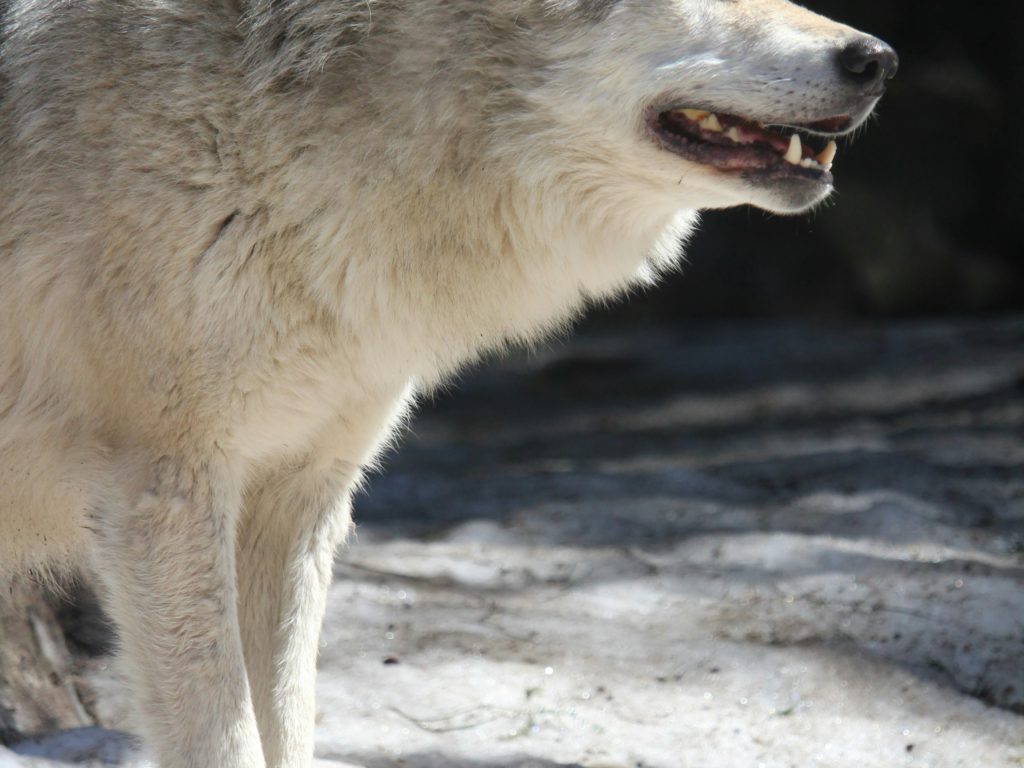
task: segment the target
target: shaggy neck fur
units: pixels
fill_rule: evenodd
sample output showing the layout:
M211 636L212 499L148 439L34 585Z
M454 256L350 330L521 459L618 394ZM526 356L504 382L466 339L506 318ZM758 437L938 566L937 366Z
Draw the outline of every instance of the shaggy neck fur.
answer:
M363 344L387 344L418 378L433 379L469 357L510 340L530 340L570 319L586 302L611 296L636 283L649 283L678 257L680 240L691 228L696 214L679 210L680 202L636 193L645 184L616 153L581 149L579 128L559 119L560 106L546 87L545 66L539 51L575 53L574 39L547 23L544 41L531 27L531 15L566 13L554 3L482 3L473 18L445 3L418 3L398 12L388 3L330 3L296 0L287 14L267 14L257 2L245 14L246 79L262 106L247 123L245 140L261 144L255 156L281 158L279 168L249 171L284 197L252 203L267 212L265 227L317 255L305 279L326 307L336 307L344 329ZM451 37L469 23L487 31L469 36L478 46L468 48ZM330 37L309 35L313 28L334 30ZM365 246L357 253L346 245L355 241Z

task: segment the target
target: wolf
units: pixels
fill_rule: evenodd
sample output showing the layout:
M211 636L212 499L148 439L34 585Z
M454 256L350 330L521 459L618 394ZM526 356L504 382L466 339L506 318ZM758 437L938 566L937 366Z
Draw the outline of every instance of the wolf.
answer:
M749 204L778 213L803 212L831 194L837 137L855 130L874 109L899 61L882 41L781 0L0 0L0 571L53 571L81 562L96 573L118 636L145 735L164 768L296 768L312 761L315 663L334 551L349 531L351 494L419 396L485 352L535 340L563 327L590 303L654 281L675 264L701 210Z

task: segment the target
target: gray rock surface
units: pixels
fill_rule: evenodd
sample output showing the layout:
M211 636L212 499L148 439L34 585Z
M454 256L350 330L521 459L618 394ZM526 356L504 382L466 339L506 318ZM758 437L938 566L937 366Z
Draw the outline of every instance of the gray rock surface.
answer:
M374 768L894 768L1018 768L1024 765L1024 318L838 329L767 325L592 333L479 371L422 410L404 441L357 503L358 538L338 560L320 662L318 753L323 765ZM122 728L129 710L116 677L101 658L91 675L104 724ZM62 757L60 735L21 753ZM143 759L116 753L115 763L136 764ZM125 743L113 732L108 752Z

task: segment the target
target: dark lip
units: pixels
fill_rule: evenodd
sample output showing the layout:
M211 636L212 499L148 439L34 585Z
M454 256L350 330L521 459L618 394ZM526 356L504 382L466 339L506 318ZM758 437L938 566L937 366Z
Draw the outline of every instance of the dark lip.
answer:
M799 180L805 180L826 186L833 186L834 178L830 171L819 171L783 163L783 167L778 168L772 167L761 169L756 169L739 172L742 178L763 182Z
M832 137L844 135L852 131L855 127L853 118L848 115L840 115L808 123L781 123L769 122L764 124L771 126L778 125L782 127L813 133L819 135Z
M804 181L824 186L832 186L834 178L831 172L813 168L806 168L786 162L770 145L726 145L716 144L664 129L660 117L667 112L682 108L673 104L669 106L661 105L649 108L644 115L650 137L663 149L687 160L727 175L734 175L760 183L776 181ZM773 128L784 128L788 131L823 136L837 136L855 129L856 121L851 117L843 115L802 123L784 120L754 121L747 118L735 118L773 133L779 132Z
M776 115L772 116L748 116L743 118L745 121L767 127L785 129L823 137L836 138L847 135L855 131L878 100L873 97L868 105L858 104L848 113L828 115L810 120L795 120L790 117ZM717 114L731 114L725 109L719 109L713 106L703 105L697 100L672 100L651 103L644 111L645 120L648 124L662 113L687 108L698 109Z

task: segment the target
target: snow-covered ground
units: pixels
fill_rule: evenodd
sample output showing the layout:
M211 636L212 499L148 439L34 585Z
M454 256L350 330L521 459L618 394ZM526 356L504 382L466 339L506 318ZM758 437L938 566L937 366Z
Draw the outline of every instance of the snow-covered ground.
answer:
M402 446L358 503L359 537L338 561L320 660L318 755L323 765L374 768L954 768L1024 767L1024 319L999 321L834 330L773 326L591 334L471 375L455 393L425 407ZM55 735L0 753L0 767L97 762L141 766L129 740L114 731L93 730ZM103 722L116 729L129 708L107 661L100 658L90 672Z

